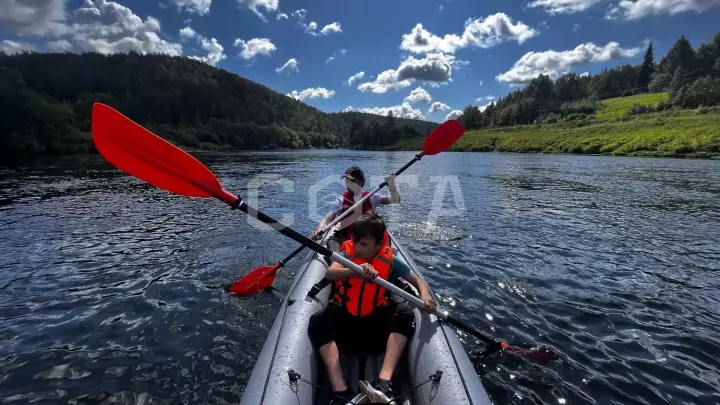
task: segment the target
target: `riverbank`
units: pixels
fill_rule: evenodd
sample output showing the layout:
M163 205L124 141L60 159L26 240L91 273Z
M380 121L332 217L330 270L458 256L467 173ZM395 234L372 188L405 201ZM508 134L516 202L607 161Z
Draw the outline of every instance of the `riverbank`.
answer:
M592 120L580 123L569 123L566 128L559 124L531 125L469 131L449 150L454 151L489 152L516 152L592 154L638 156L695 157L720 157L720 110L702 107L695 110L672 110L632 117L625 117L612 120ZM417 150L422 148L422 139L409 140L405 139L385 149L389 150Z

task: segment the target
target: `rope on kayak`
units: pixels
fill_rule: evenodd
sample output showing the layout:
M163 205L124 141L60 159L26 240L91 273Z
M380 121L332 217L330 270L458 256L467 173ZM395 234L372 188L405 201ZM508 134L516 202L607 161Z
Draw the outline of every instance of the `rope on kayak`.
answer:
M344 400L344 398L338 396L333 391L305 379L291 368L287 371L292 390L297 387L297 381L301 381L315 388L331 393L333 396ZM443 374L441 370L436 370L436 372L428 377L425 381L406 391L390 399L391 402L403 397L417 390L421 387L431 382L435 385L439 384ZM356 404L353 402L348 400L347 404Z

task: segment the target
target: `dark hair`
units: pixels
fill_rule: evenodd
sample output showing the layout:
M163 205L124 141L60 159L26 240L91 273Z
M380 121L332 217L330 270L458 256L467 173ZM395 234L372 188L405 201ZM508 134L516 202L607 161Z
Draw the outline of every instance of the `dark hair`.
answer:
M384 234L387 228L382 218L373 210L362 215L353 228L352 235L353 242L356 242L364 238L373 238L377 244L381 244L384 238Z

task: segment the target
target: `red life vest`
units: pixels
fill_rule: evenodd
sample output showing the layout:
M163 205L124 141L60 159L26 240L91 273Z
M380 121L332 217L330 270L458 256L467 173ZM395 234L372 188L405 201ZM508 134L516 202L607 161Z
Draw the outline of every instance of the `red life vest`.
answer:
M335 293L334 300L343 307L351 314L359 317L363 317L372 313L375 308L387 305L386 289L374 283L365 283L362 279L354 277L349 277L342 280L336 280L334 283L334 289ZM387 245L383 245L371 263L373 267L378 273L378 277L389 281L389 278L393 260L393 249ZM358 257L352 241L345 241L340 250L345 253L347 259L359 265L368 262Z
M351 191L347 190L343 194L340 215L344 213L349 209L355 204L354 197L353 199L354 194ZM354 227L354 223L342 229L344 241L352 239L352 231ZM361 215L367 213L373 209L370 199L369 198L362 202L361 211ZM341 223L352 218L353 214L351 212ZM364 197L370 192L363 190L362 197Z

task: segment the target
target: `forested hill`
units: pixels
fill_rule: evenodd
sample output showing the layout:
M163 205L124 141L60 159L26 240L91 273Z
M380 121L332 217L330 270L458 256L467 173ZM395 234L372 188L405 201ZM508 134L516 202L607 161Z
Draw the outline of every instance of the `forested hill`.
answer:
M97 102L108 104L163 137L182 146L212 149L245 149L365 147L382 146L396 142L401 137L416 138L427 135L438 123L354 113L338 113L328 114L269 88L224 70L187 58L161 55L119 54L24 53L10 56L0 53L0 149L4 153L74 153L94 150L89 132L92 105Z

